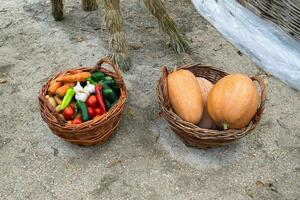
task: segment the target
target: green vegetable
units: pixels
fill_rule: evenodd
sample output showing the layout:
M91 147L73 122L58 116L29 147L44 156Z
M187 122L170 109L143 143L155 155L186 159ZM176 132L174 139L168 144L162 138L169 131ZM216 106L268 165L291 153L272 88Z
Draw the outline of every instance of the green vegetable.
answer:
M120 89L118 85L114 85L111 87L115 93L119 96L120 94Z
M102 81L107 84L107 85L112 86L117 84L115 80L111 77L110 76L106 76Z
M73 104L74 106L74 116L78 115L77 114L79 109L78 108L77 104Z
M60 106L60 109L63 110L69 105L75 94L74 88L72 87L73 88L69 88L66 93Z
M118 101L118 99L115 99L115 102L114 100L112 104L108 99L104 99L105 107L108 109L106 110L110 110Z
M90 77L85 80L90 82L90 84L96 85L98 83L96 82L91 78Z
M111 102L111 107L112 107L118 102L118 98L116 99L115 100L112 104Z
M83 122L88 121L90 117L88 113L88 110L86 104L82 101L78 101L77 100L76 105L79 109L81 112L82 120Z
M108 76L106 76L103 80L107 82L108 85L116 85L117 83L112 77Z
M105 76L105 74L101 72L96 72L92 74L91 79L96 82L98 82L104 78Z
M103 89L111 89L111 87L103 80L101 81L100 82L101 86L102 84Z
M110 100L104 99L105 106L107 109L108 111L112 106L112 104L108 101Z
M117 96L115 92L111 89L105 88L107 89L104 89L102 93L103 93L103 96L112 102L114 102L117 98Z

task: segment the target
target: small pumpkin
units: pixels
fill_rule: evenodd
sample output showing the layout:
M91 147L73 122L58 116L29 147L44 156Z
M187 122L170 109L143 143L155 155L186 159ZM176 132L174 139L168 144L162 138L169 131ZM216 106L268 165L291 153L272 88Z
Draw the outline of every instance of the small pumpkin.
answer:
M194 74L187 70L182 69L177 71L175 70L167 76L167 85L169 98L173 109L178 116L184 120L191 123L195 124L199 123L202 116L203 109L202 104L202 99L200 87L198 83L197 79Z
M213 122L208 113L207 108L207 101L208 95L211 90L213 87L213 83L206 79L201 77L197 77L198 82L200 87L202 98L203 114L201 120L199 124L199 127L207 129L211 129L213 126Z
M255 85L251 79L245 75L241 74L233 74L222 78L216 83L211 91L208 96L207 106L209 115L213 120L215 124L226 129L230 128L239 129L244 127L248 125L253 117L257 111L258 107L258 93L257 89Z

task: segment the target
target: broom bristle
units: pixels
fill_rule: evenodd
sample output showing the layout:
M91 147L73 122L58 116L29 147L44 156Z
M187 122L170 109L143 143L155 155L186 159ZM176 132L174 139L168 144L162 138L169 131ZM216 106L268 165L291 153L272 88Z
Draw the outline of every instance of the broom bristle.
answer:
M97 0L82 0L82 4L84 12L85 11L93 11L98 9L98 7Z
M160 0L144 0L144 2L146 6L150 11L158 20L159 26L162 30L164 32L168 35L169 39L168 45L172 48L178 53L186 52L189 48L189 47L188 43L184 40L179 31L175 23L172 19L168 14L165 7L163 2Z
M108 9L110 10L106 10L105 21L106 21L106 25L108 29L108 31L113 33L118 32L122 32L123 30L123 20L122 20L120 12L118 10Z
M112 59L120 68L124 70L128 70L131 64L130 59L127 53L127 46L124 32L123 27L123 21L121 16L119 4L119 0L104 0L105 4L106 12L105 20L106 22L106 26L110 35L109 46L114 52L112 58Z
M130 58L127 53L123 53L119 52L117 53L113 53L112 58L113 62L117 64L119 67L120 68L125 71L129 70L130 66L131 66L131 62Z
M52 14L55 20L59 21L63 19L63 0L51 0L52 6Z

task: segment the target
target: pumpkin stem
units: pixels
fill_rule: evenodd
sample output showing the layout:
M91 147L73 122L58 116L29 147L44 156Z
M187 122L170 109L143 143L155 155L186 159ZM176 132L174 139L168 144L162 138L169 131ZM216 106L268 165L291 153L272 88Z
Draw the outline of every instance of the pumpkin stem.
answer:
M225 123L223 123L223 129L226 130L229 128L229 124Z
M177 70L177 66L175 66L173 70L173 72L176 72Z

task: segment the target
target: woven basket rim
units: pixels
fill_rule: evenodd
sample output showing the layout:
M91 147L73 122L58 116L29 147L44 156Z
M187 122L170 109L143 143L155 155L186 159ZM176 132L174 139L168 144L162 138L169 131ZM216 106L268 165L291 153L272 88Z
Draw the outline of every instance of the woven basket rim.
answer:
M162 75L158 81L156 91L156 95L160 108L160 113L167 121L172 130L186 143L189 143L189 139L192 138L194 140L199 142L199 146L207 141L212 142L221 142L228 143L245 136L247 134L256 127L261 118L264 109L266 97L266 91L265 84L263 80L255 76L251 77L252 80L258 82L261 88L261 98L260 105L255 115L249 124L245 128L239 129L218 130L208 129L202 128L198 126L183 120L172 110L168 97L167 93L166 78L168 73L167 69L164 65L162 68ZM215 73L224 76L229 75L229 73L211 66L210 65L196 64L190 64L177 67L178 70L183 69L190 70L193 74L197 70L208 70L211 74ZM179 134L176 132L184 132L184 134ZM220 146L224 144L220 144L215 146ZM213 145L207 144L208 147ZM208 77L202 76L204 78Z

